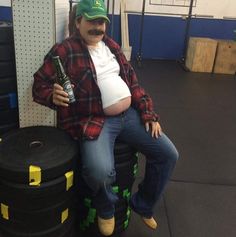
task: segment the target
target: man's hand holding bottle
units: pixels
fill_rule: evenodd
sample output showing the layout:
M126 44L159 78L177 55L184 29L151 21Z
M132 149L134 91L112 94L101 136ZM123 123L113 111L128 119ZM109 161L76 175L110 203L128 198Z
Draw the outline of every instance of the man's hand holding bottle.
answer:
M68 93L66 93L63 89L63 87L56 83L54 83L53 88L52 99L54 104L58 106L68 107L69 105L69 97ZM71 84L72 88L74 87L73 83L72 85Z
M70 103L74 103L76 101L73 90L74 86L71 83L69 78L66 74L59 56L54 56L53 59L53 63L56 71L58 84L56 82L53 86L53 93L52 100L53 98L53 103L58 106L68 107Z

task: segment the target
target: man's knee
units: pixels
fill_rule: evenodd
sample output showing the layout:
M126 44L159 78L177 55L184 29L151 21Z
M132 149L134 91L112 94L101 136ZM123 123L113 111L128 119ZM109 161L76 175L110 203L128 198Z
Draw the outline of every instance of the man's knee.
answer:
M169 165L174 167L176 163L179 158L179 154L176 148L174 147L172 147L172 148L165 152L164 157L163 157L167 164L169 164Z
M96 191L105 184L111 184L115 181L116 175L115 169L110 168L97 165L97 166L94 167L89 169L83 169L82 174L83 177L85 181L92 190Z
M176 149L172 149L171 154L171 158L170 158L175 164L179 158L179 154L177 150Z
M179 158L179 154L174 144L170 141L166 143L165 143L163 147L162 154L163 152L162 156L163 154L164 159L168 161L168 163L175 164Z

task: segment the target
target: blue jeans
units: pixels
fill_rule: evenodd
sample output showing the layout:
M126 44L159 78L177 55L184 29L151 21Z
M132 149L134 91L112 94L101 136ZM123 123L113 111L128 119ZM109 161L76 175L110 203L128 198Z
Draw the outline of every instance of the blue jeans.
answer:
M113 153L115 140L118 139L132 146L145 155L146 159L145 175L143 180L139 185L138 191L131 197L130 204L131 208L139 214L147 218L152 216L155 203L158 201L171 174L178 158L178 152L173 144L164 133L157 139L152 137L150 131L146 132L144 124L141 121L140 116L136 110L130 107L127 111L117 116L107 117L103 128L97 140L84 140L80 142L82 162L82 175L87 184L92 190L94 194L94 202L99 216L105 219L111 218L114 214L114 203L118 200L117 196L112 190L111 184L116 180L116 173L114 163L114 155Z

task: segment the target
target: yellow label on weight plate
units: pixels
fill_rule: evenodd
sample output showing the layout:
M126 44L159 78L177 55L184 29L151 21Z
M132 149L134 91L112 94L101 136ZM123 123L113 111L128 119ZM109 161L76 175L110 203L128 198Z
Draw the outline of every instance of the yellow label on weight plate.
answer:
M9 220L9 210L8 212L9 207L6 205L1 203L1 214L4 219Z
M67 209L63 211L61 217L61 223L64 223L68 217L69 213L69 210Z
M67 192L70 188L71 187L73 186L73 171L69 171L71 172L67 172L65 175L66 179L66 190Z
M32 186L39 186L41 182L41 169L40 167L31 165L29 168L29 185Z

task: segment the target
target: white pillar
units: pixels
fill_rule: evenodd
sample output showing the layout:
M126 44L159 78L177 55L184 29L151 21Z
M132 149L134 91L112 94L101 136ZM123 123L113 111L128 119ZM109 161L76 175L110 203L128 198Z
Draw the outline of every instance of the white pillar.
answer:
M40 125L47 125L52 126L56 125L56 115L54 111L41 105L34 103L32 97L32 93L33 75L42 64L44 57L52 46L57 42L59 42L67 36L68 32L68 26L69 2L65 0L12 0L14 35L16 62L17 83L18 93L19 113L20 127Z

